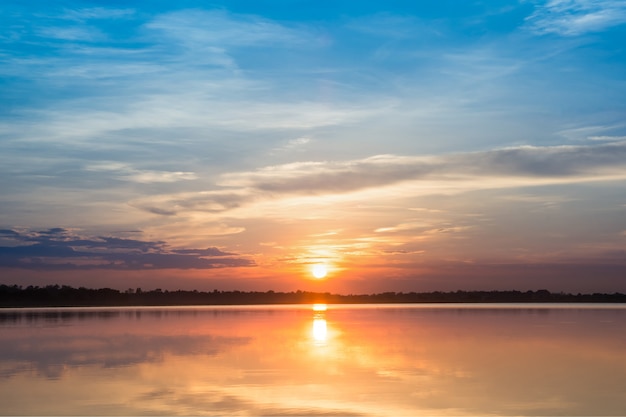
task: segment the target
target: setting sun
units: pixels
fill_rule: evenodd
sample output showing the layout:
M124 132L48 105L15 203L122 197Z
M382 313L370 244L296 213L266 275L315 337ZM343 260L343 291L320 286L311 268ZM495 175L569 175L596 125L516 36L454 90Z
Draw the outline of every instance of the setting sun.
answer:
M317 264L312 267L312 272L313 276L317 279L321 279L327 276L327 268L325 265L321 264Z

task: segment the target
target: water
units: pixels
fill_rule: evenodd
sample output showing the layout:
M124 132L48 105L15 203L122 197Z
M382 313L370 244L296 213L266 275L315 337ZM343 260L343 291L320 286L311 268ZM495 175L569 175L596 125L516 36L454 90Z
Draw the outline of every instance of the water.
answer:
M291 306L122 308L0 310L0 415L10 415L411 415L625 415L626 407L626 306L573 305L427 305L321 306Z

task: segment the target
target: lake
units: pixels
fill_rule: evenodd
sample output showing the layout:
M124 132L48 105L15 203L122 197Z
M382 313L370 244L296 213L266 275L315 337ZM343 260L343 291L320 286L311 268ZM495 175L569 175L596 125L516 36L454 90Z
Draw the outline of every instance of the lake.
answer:
M626 305L545 305L451 304L397 305L325 305L16 309L0 310L0 415L352 415L375 416L456 415L626 415Z

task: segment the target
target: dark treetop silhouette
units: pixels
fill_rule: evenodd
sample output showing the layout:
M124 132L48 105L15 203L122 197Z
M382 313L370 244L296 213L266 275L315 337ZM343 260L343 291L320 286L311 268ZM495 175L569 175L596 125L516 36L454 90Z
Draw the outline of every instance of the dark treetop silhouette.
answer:
M157 289L143 292L140 288L123 291L109 288L92 289L53 285L43 287L33 286L24 287L15 285L0 285L0 307L46 307L79 306L127 306L208 305L284 304L311 303L351 304L358 303L528 303L544 302L557 303L563 302L600 303L626 303L626 295L621 293L605 294L580 294L552 293L545 289L534 291L483 291L429 292L422 293L410 292L387 292L375 294L352 294L346 295L300 291L291 292L225 291L216 290L208 292L178 290L172 291Z

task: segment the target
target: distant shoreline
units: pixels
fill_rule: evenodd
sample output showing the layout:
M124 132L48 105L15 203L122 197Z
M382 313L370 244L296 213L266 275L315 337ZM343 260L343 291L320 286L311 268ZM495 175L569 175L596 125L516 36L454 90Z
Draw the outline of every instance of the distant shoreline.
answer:
M260 305L295 304L313 304L317 303L336 304L416 304L451 303L626 303L626 294L619 293L607 294L602 293L584 294L553 293L544 289L533 291L496 291L410 292L388 292L372 294L350 294L346 295L303 291L284 292L266 291L217 291L203 292L195 290L178 290L172 291L157 289L149 291L138 289L122 291L109 288L90 289L56 285L23 287L16 285L0 285L0 308L57 307L176 306Z

